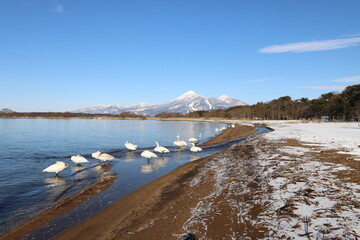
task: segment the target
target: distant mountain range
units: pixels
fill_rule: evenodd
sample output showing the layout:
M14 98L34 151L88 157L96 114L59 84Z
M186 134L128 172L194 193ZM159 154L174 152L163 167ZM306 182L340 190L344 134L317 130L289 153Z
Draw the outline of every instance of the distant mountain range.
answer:
M122 105L98 105L90 107L78 109L69 111L75 113L106 114L118 114L124 112L130 112L147 116L153 116L160 113L165 112L169 112L186 114L192 111L206 110L219 109L224 109L235 106L242 105L247 105L247 104L239 100L230 97L225 95L221 96L217 98L209 97L211 98L206 98L198 94L193 91L189 91L172 101L162 104L153 104L141 103L139 104L126 106Z

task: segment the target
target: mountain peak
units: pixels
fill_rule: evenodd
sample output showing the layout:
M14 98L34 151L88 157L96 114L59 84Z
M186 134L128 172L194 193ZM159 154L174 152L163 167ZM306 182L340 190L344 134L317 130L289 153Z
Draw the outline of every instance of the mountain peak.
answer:
M186 99L190 98L192 99L200 97L202 97L202 96L198 94L191 90L185 93L176 99Z
M232 98L226 95L220 95L222 96L218 97L218 99L223 101L227 99L232 99Z

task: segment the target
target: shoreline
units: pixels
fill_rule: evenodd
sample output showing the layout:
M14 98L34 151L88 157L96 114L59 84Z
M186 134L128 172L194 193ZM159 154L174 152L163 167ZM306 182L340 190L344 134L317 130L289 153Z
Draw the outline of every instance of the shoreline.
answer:
M258 130L252 126L235 124L235 128L230 127L226 129L219 134L207 141L203 143L196 145L200 147L203 146L208 146L230 141L238 139L242 137L244 137L248 136L253 133L257 132Z
M357 173L360 169L359 161L349 158L350 154L337 153L336 150L323 149L318 144L299 141L295 135L287 135L281 130L277 130L282 133L276 140L271 133L252 137L233 145L229 148L213 155L184 165L144 186L90 218L54 237L56 239L181 239L188 234L193 234L198 239L314 239L320 237L327 239L357 239L360 235L358 216L360 209L360 178Z
M79 192L65 198L57 203L53 206L47 209L16 227L5 232L0 236L0 240L7 239L19 239L34 231L48 222L60 216L73 209L91 197L95 195L109 187L115 180L117 176L108 176L108 177L100 179L96 182L90 185L83 189ZM236 139L247 136L251 134L256 131L255 127L244 126L240 126L236 123L236 130L229 128L219 134L204 144L210 145L211 141L224 142L231 140ZM166 174L167 175L172 175L172 172L178 170L176 169ZM180 171L184 174L186 172ZM180 168L185 165L178 167ZM117 201L121 201L121 199Z

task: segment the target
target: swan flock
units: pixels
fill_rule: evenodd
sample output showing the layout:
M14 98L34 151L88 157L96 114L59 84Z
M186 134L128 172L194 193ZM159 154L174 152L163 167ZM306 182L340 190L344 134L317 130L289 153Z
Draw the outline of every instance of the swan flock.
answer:
M57 177L59 173L64 170L68 167L68 164L61 161L57 161L43 170L42 171L44 172L55 173ZM101 151L97 151L91 154L92 158L97 159L101 162L105 163L115 159L115 157L107 153L99 152ZM193 137L188 139L191 145L190 151L196 153L202 151L203 149L194 145L201 139L201 132L198 138ZM89 161L84 157L79 155L75 155L70 158L77 166L81 166L82 163L88 163ZM154 141L155 145L154 151L161 154L169 153L171 151L167 148L162 146L161 147L158 141ZM145 158L149 160L152 158L157 158L157 155L149 150L145 150L141 152L141 157ZM180 135L177 133L176 140L172 143L176 146L180 148L187 146L186 142L180 139ZM137 151L138 145L126 141L124 145L130 151ZM215 131L223 131L225 128L220 129L216 128ZM231 125L232 129L236 125Z

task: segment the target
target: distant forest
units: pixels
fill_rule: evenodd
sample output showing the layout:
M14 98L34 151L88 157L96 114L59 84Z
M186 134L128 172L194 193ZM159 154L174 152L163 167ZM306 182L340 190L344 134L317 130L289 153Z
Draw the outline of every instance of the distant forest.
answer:
M259 102L253 105L232 107L227 109L221 109L205 111L195 111L187 114L164 112L156 115L155 117L164 119L169 118L215 118L238 119L263 120L283 120L306 119L320 119L325 116L334 121L360 121L360 84L347 87L342 93L332 92L322 94L319 98L310 100L306 98L292 100L290 96L284 96L268 102ZM51 112L42 113L34 112L0 112L0 118L15 118L19 117L28 118L95 118L118 119L147 119L147 117L128 112L113 115L105 114L90 114Z
M330 120L356 121L360 121L360 84L356 85L350 86L340 93L332 92L322 94L319 98L310 100L306 98L292 100L290 96L284 96L268 102L259 102L253 105L232 107L224 110L196 111L185 115L174 113L161 113L156 116L169 118L172 117L183 117L200 118L198 117L208 118L215 117L231 119L243 119L278 120L309 119L319 119L323 116L328 116Z

